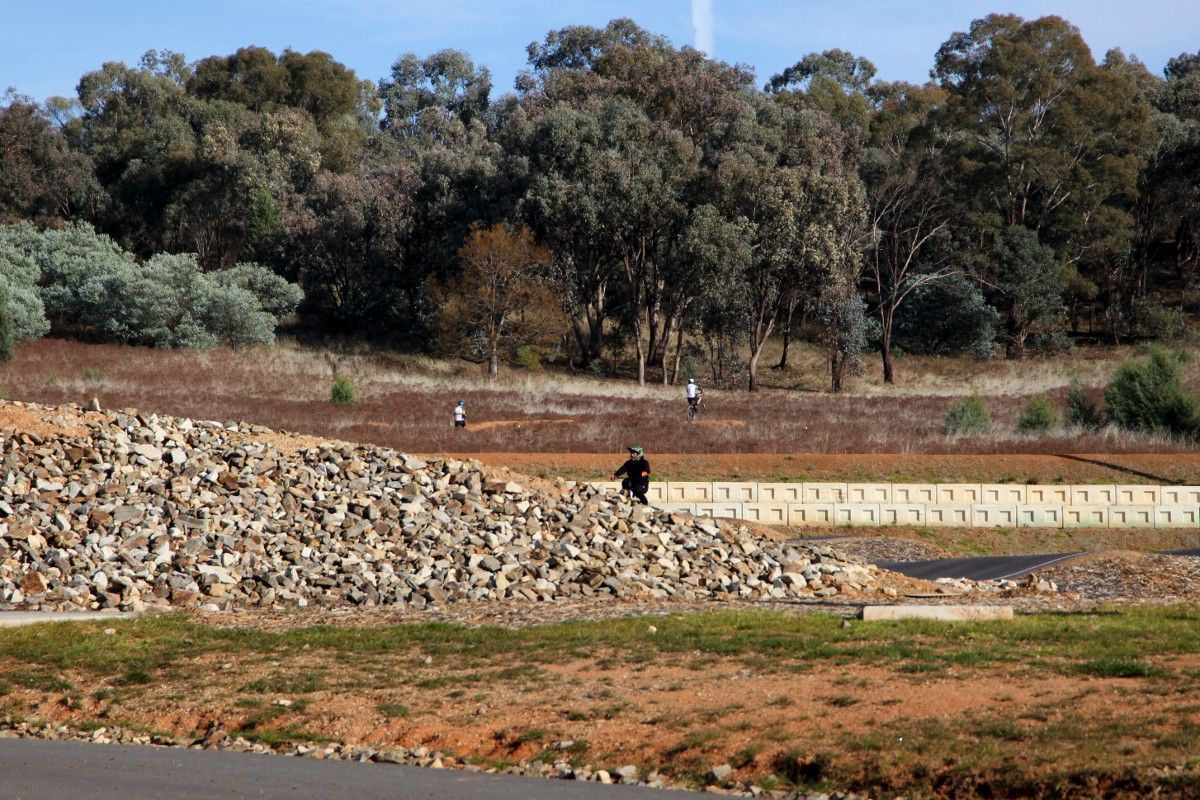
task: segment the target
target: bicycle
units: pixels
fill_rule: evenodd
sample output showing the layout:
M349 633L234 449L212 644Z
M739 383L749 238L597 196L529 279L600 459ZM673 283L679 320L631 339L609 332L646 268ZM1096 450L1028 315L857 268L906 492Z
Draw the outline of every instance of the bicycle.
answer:
M688 418L689 423L695 422L696 418L704 409L704 401L703 396L697 398L696 403L689 403Z

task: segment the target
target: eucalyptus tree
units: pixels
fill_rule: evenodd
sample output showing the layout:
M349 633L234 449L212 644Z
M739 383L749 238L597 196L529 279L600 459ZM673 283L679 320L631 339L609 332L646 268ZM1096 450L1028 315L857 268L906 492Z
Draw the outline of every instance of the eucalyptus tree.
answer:
M103 194L95 177L91 161L85 154L72 150L65 136L51 124L46 115L30 98L9 92L4 95L5 105L0 106L0 221L26 219L47 222L81 216L95 217L100 207Z
M955 210L942 156L946 134L936 128L930 118L945 98L945 93L936 87L920 87L909 84L880 84L871 89L877 103L861 173L867 186L869 241L865 251L864 281L872 299L879 324L880 351L884 382L894 383L893 336L898 313L914 291L942 281L958 271L951 248L944 246Z
M976 227L975 239L981 252L998 229L1014 225L1027 226L1053 249L1062 267L1098 277L1097 283L1105 284L1109 304L1119 302L1119 279L1103 273L1127 258L1133 227L1129 208L1134 198L1140 151L1151 134L1147 104L1139 101L1136 85L1122 72L1098 68L1077 28L1054 15L1027 21L1015 15L992 15L974 21L967 32L954 33L938 50L933 74L947 94L944 124L958 132L951 155L970 214L961 216ZM1020 347L1007 349L1011 358L1025 352ZM995 276L983 274L985 283Z

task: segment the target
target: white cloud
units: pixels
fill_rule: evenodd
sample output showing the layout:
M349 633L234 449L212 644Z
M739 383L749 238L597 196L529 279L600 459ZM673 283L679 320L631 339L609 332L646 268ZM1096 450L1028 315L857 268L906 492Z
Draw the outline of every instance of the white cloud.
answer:
M694 44L697 49L711 56L713 52L714 41L714 25L713 0L691 0L691 14L694 31Z

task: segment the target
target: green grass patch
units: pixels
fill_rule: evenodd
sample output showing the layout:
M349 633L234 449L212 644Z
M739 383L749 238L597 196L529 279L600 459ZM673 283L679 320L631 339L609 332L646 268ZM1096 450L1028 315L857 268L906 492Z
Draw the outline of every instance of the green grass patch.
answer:
M241 687L242 691L258 693L291 694L306 694L316 692L323 688L323 681L320 675L311 675L297 676L281 674L271 676L254 680Z
M1073 671L1082 674L1108 678L1138 678L1159 677L1167 673L1163 670L1145 661L1128 658L1108 657L1087 661L1074 667Z
M647 633L645 619L634 618L541 625L515 630L487 627L471 628L440 623L363 628L323 626L280 632L211 628L176 615L161 615L105 624L61 623L0 630L0 656L16 668L3 675L11 686L63 692L72 687L61 674L72 669L116 680L161 674L171 667L211 653L231 661L252 654L282 661L300 654L365 659L405 659L422 652L458 669L414 681L418 689L456 688L489 681L542 681L545 675L529 662L552 662L583 651L598 659L681 661L682 666L729 657L756 664L768 660L784 669L801 671L816 663L877 665L915 674L938 671L949 665L970 669L1007 665L1070 674L1122 677L1154 677L1158 674L1145 653L1163 657L1200 653L1200 610L1188 607L1107 609L1083 613L1020 616L1013 621L945 624L921 620L841 626L841 619L823 615L762 611L728 611L666 616L655 620L657 633ZM321 675L278 674L248 682L242 691L258 693L305 694L322 689ZM337 687L345 690L378 679L369 669L355 683ZM505 657L525 666L488 669ZM105 636L103 627L114 627L117 633Z
M381 703L376 707L382 715L388 718L403 718L411 715L411 709L406 705L398 703L386 702L388 703Z

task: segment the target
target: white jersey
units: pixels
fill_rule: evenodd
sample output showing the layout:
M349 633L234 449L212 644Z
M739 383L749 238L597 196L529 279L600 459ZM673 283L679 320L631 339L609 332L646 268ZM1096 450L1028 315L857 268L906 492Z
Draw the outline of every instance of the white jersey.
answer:
M466 415L465 406L457 405L454 408L454 419L456 422L465 420Z
M700 393L700 385L693 383L686 384L686 397L690 400L695 399Z

